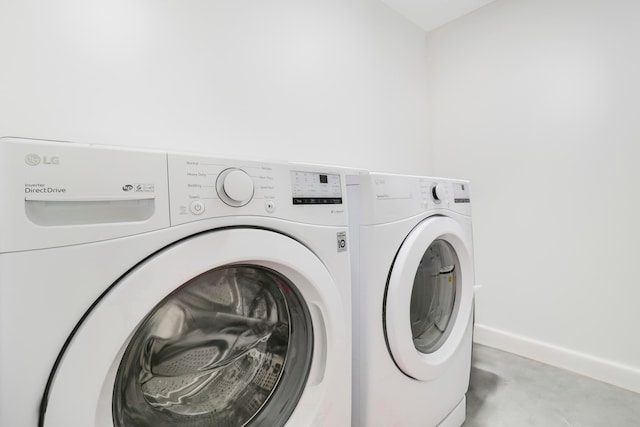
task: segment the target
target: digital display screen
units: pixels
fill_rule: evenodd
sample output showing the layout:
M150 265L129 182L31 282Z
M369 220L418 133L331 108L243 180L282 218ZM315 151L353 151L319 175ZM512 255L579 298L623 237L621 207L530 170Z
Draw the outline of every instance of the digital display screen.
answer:
M342 192L342 188L339 174L330 174L310 172L291 171L293 205L300 205L343 204Z
M465 184L458 183L454 183L453 185L454 199L454 203L470 203L470 195L469 186Z

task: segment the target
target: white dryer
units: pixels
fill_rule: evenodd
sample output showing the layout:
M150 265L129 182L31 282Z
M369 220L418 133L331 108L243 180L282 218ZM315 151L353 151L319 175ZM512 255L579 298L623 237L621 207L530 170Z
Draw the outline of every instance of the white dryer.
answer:
M55 427L84 426L350 426L351 337L350 265L346 242L347 222L345 177L342 170L225 159L207 156L8 138L0 139L0 198L2 202L0 261L0 425Z
M351 218L354 358L353 363L353 426L372 427L460 426L464 422L466 409L465 398L470 376L472 339L474 273L470 195L468 181L375 173L347 176Z

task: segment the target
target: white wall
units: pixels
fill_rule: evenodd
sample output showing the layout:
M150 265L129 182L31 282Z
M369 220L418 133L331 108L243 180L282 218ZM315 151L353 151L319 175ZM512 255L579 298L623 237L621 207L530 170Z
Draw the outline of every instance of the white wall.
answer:
M425 33L396 14L378 0L185 0L62 0L51 2L24 0L0 4L0 136L19 136L108 144L204 151L225 155L339 164L389 171L430 172L427 160Z
M625 0L499 0L428 35L429 82L435 174L471 178L473 195L477 281L483 287L478 294L476 340L576 371L640 392L640 308L640 222L640 48L639 3Z

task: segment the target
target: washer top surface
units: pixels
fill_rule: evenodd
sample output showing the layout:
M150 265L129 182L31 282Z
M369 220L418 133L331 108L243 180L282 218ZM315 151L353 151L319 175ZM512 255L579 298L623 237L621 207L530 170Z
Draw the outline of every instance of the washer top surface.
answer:
M0 182L0 196L3 201L5 217L0 225L0 253L71 245L99 241L128 236L213 218L246 216L282 219L293 222L329 226L347 226L343 174L340 169L307 165L292 165L285 163L236 160L196 154L165 152L15 138L0 138L0 169L4 178Z

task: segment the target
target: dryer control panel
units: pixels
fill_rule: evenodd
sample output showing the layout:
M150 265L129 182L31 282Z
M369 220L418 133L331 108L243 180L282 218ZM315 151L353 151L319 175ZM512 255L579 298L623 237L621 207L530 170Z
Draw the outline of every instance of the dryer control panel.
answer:
M347 175L347 185L361 186L362 190L355 193L361 198L357 201L363 222L369 224L379 224L404 219L433 210L443 210L471 216L471 203L470 186L468 181L439 178L379 173L364 173L356 175Z

